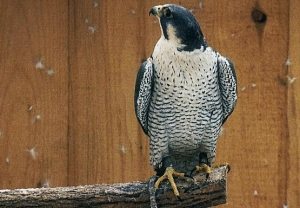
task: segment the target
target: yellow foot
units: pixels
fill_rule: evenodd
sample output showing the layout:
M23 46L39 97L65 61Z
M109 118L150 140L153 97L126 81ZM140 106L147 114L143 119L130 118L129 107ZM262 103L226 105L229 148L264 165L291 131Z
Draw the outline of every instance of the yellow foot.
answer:
M170 183L174 193L177 197L180 201L181 200L180 197L177 187L174 181L174 177L184 178L185 176L185 174L183 173L179 173L175 171L172 167L167 167L165 171L164 175L157 179L157 181L155 183L155 188L158 189L159 185L163 180L168 179Z
M200 163L198 167L197 165L192 172L191 171L191 175L194 171L200 172L198 171L204 171L206 175L206 179L208 179L210 172L211 174L211 169L212 169L211 167L204 163ZM226 166L227 174L231 169L231 168L229 164L227 163L213 167L216 168L223 166Z
M206 179L208 179L209 175L211 172L211 167L204 163L200 163L198 167L197 165L194 170L191 172L198 171L196 172L203 171L204 171L206 175Z
M229 173L231 169L231 165L230 167L229 163L224 163L226 164L223 164L213 167L216 168L223 166L226 166L227 173Z

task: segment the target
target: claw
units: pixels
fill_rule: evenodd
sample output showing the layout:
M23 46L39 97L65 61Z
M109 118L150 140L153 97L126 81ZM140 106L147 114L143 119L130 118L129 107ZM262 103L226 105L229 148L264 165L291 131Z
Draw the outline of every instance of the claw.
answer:
M177 198L181 203L183 201L179 195L178 194Z
M206 180L208 180L210 174L208 173L206 173Z
M228 164L226 164L227 173L229 173L231 169L231 166Z
M184 174L184 177L190 178L194 180L194 179L195 178L190 175Z

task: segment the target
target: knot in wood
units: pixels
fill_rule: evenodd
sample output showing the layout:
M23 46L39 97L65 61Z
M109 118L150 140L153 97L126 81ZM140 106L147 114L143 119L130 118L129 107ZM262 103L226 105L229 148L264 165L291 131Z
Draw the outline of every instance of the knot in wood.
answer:
M253 21L258 23L262 23L266 22L267 18L266 14L259 10L256 9L252 11L252 17Z

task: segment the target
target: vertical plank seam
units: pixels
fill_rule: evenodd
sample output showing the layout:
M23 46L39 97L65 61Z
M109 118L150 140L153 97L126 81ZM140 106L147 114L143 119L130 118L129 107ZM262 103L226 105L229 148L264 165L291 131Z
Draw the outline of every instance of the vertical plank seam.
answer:
M71 14L71 8L70 10L72 0L68 0L68 22L68 44L67 48L68 52L68 77L67 75L68 80L68 84L67 93L68 99L67 120L68 124L67 125L67 163L67 184L69 187L70 183L70 143L70 99L70 93L71 87L70 80L71 80L70 76L71 60L70 49L71 39L70 41L71 36L71 32L70 26L71 28L71 24L70 22L72 18L70 18Z
M299 182L299 178L295 174L298 168L298 174L299 172L299 157L298 153L299 149L299 138L297 138L298 134L298 115L297 114L299 106L299 99L297 99L297 91L298 87L296 87L299 80L294 83L288 81L288 94L287 105L288 133L289 131L288 138L289 143L288 146L288 155L287 189L287 203L286 201L288 207L299 207L300 203L299 198ZM295 38L294 35L299 31L295 31L297 27L294 26L295 22L299 26L297 18L299 16L295 16L297 9L299 9L298 2L291 0L289 2L289 12L288 33L289 37L288 46L288 58L291 59L290 64L287 65L288 69L287 76L294 78L296 74L299 75L299 66L292 61L299 63L295 61L298 54L300 50L294 48L297 43L293 43ZM298 178L297 184L293 179L293 176ZM296 162L291 160L296 157Z

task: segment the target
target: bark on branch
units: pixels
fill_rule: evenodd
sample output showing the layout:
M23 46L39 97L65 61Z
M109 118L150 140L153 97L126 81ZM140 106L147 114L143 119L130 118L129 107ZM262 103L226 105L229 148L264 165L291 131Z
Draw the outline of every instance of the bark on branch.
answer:
M114 184L107 184L91 185L71 187L45 188L20 189L10 190L0 190L0 207L106 207L150 207L150 200L151 192L156 189L152 188L154 177L148 181L142 182L134 182ZM208 207L226 203L227 199L226 192L226 166L214 168L208 180L205 180L204 175L198 174L194 176L195 180L189 179L175 179L178 189L183 200L181 203L174 195L172 189L167 181L162 182L159 189L156 192L156 200L158 207Z

